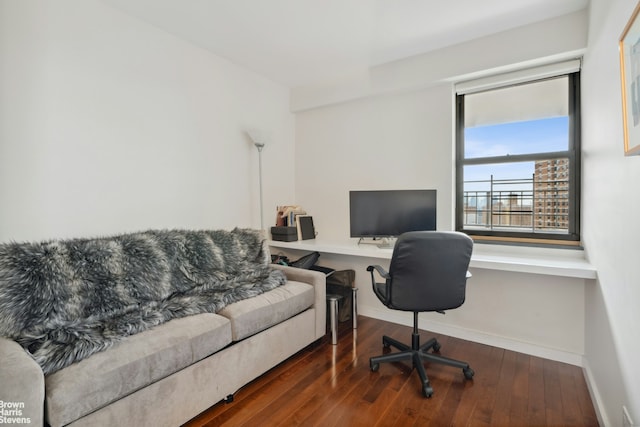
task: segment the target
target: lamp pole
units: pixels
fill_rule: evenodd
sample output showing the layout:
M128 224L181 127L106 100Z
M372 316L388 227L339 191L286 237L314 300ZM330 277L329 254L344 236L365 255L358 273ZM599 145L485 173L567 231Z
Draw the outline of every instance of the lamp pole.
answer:
M263 207L263 189L262 180L263 182L262 175L262 149L264 148L265 144L261 142L254 142L259 154L259 186L260 208L260 216L261 230L264 230Z

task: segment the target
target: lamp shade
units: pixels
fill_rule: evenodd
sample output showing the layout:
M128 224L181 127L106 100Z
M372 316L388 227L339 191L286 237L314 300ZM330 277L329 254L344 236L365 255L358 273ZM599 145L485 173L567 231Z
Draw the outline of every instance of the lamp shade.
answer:
M263 148L265 146L266 142L266 137L264 133L264 132L254 129L248 129L247 133L254 144L259 149Z

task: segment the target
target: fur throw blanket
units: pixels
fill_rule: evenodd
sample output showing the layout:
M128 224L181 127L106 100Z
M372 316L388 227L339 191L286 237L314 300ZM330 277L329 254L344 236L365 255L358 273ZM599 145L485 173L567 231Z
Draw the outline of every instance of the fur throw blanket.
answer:
M235 229L231 231L149 231L103 238L66 240L37 243L0 243L0 335L18 341L41 366L45 374L49 374L111 346L123 338L176 318L207 312L216 312L230 303L257 295L283 284L286 279L281 271L271 269L269 251L262 233L255 230Z

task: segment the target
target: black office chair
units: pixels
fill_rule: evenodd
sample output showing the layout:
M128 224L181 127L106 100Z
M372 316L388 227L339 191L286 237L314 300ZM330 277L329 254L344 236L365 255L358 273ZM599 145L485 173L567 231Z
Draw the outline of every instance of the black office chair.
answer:
M388 273L377 264L366 268L371 274L373 290L382 303L394 310L413 311L413 330L411 347L399 342L387 336L383 336L383 347L393 346L401 351L370 358L370 369L377 372L380 363L411 359L422 381L422 392L425 397L431 397L433 393L423 362L433 362L461 368L466 379L473 379L474 372L467 363L447 358L427 351L439 352L441 346L434 337L421 346L418 328L418 313L434 311L444 314L444 310L456 308L462 305L465 299L466 279L470 276L468 269L473 246L472 240L465 234L454 232L418 231L401 234L395 245ZM376 283L374 270L384 279L385 283Z

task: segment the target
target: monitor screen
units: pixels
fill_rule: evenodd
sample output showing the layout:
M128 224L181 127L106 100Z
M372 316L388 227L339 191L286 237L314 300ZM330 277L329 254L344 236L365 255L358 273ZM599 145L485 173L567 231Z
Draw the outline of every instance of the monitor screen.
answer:
M436 190L383 190L379 191L350 191L350 237L396 237L405 232L414 231L436 230Z

